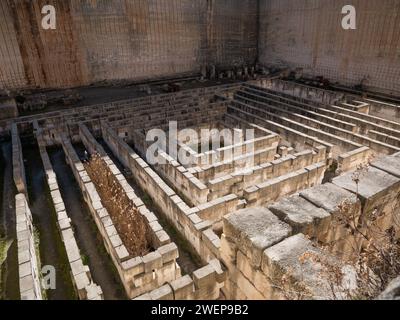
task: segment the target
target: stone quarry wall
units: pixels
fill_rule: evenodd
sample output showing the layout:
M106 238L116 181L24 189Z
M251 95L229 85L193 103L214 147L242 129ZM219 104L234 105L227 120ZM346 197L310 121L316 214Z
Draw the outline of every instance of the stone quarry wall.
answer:
M68 87L84 85L102 80L141 79L200 72L201 66L213 64L222 67L255 63L257 52L257 0L159 0L155 1L135 0L54 0L48 1L6 0L0 4L0 63L2 67L0 74L0 88L41 87ZM45 5L54 5L57 13L57 30L42 30L41 25L41 8Z
M304 74L315 76L322 75L332 80L351 85L360 84L364 78L368 78L364 85L374 88L378 88L389 92L400 93L400 85L397 80L400 76L399 52L400 48L400 40L397 35L400 28L400 3L395 0L334 0L301 0L297 1L285 0L260 0L259 60L262 64L303 68ZM357 30L344 30L341 25L342 17L342 7L349 4L355 6L357 13Z
M120 0L109 1L101 0L54 0L48 1L6 0L0 4L0 61L2 68L0 75L0 88L42 87L68 87L84 85L103 80L142 79L200 72L202 66L213 64L220 67L230 67L253 63L258 59L261 64L303 68L304 74L314 76L319 75L348 84L360 84L363 79L366 86L394 93L400 93L400 86L396 80L400 77L400 68L398 63L400 42L396 32L400 27L398 16L400 5L397 0L355 0L351 1L307 0L294 1L288 0L172 0L168 1ZM41 28L41 7L46 4L53 4L57 11L57 29L48 31ZM341 26L341 8L349 3L357 8L357 30L343 30Z
M153 246L154 250L142 257L131 257L123 243L107 211L103 206L99 195L95 187L79 159L72 145L68 139L64 138L62 144L67 160L80 187L93 218L103 239L104 245L111 258L114 263L126 292L129 297L133 298L158 287L169 281L172 281L180 277L180 269L176 262L179 254L176 245L170 241L169 237L162 228L154 214L150 212L137 196L110 159L106 162L109 166L110 170L115 174L131 201L137 203L137 207L140 213L144 215L148 222L154 239Z
M32 215L24 194L17 194L15 198L16 204L16 224L18 247L19 280L19 285L21 297L22 300L42 300L40 273L39 257L36 251L36 245L35 236L32 219Z

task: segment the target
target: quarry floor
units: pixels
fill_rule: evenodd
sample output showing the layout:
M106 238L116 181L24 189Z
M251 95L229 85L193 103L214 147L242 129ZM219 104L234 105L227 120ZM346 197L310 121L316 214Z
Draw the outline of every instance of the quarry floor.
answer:
M0 199L0 239L1 243L0 262L0 300L4 298L11 299L19 299L18 266L17 247L15 239L16 237L14 203L14 196L16 192L12 176L12 167L11 142L5 142L0 144L0 188L1 192Z

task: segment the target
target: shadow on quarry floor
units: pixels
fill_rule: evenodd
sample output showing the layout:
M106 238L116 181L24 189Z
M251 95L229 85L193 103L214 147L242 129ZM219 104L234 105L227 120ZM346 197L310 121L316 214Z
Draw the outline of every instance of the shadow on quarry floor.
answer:
M1 237L0 250L0 266L0 299L7 299L15 300L20 299L18 272L18 265L17 248L15 224L15 199L14 199L16 191L13 180L12 173L12 149L10 141L0 143L0 230L0 239Z

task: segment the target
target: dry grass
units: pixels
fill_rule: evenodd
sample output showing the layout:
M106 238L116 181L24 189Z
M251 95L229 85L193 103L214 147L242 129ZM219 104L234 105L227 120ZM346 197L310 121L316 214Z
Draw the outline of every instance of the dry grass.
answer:
M400 275L400 242L396 234L396 230L400 230L399 215L397 214L400 207L400 193L392 203L390 212L394 212L393 223L388 229L384 229L380 224L381 219L385 215L381 210L377 208L370 214L362 219L359 219L352 214L351 205L348 201L344 201L339 207L339 214L333 222L333 228L344 228L348 234L362 243L361 251L357 248L352 247L346 255L350 257L346 262L354 267L357 273L357 289L350 293L347 298L354 299L374 299L383 291L393 279ZM359 185L362 180L364 175L369 171L370 161L366 163L358 166L351 178L357 187L357 194Z
M149 232L149 227L144 217L139 212L132 201L128 197L114 175L109 169L107 165L99 155L96 154L91 157L90 161L83 163L100 196L104 207L106 208L120 236L123 243L131 256L142 256L149 252L151 248L151 242Z

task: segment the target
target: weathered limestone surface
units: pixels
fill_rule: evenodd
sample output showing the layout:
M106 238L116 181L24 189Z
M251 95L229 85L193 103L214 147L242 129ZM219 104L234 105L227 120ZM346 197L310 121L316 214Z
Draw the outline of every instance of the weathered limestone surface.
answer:
M298 195L294 195L283 199L277 203L273 204L268 207L276 216L290 225L293 229L294 233L302 233L313 237L317 237L322 233L326 232L329 226L331 216L328 212L321 208L317 207L310 202Z
M75 237L70 218L68 216L62 196L60 192L56 176L49 158L46 149L43 145L42 137L39 134L38 138L39 150L43 165L46 175L46 179L49 186L54 207L56 212L58 225L65 248L70 266L72 280L79 298L83 300L103 300L103 293L101 287L94 282L89 267L83 263L82 256Z
M19 281L19 285L21 297L22 300L42 300L42 292L40 274L40 269L39 271L40 263L39 256L35 246L35 236L32 221L32 215L24 194L19 194L15 196L16 218L16 224L18 247Z
M151 196L153 200L161 208L168 218L177 228L190 242L193 247L206 263L207 262L219 257L219 250L220 244L219 239L211 229L211 222L200 219L197 213L199 213L199 208L191 208L161 179L156 172L151 169L145 161L141 158L104 122L102 124L102 135L105 141L114 154L119 158L122 164L130 169L137 183Z
M262 269L272 280L278 287L281 286L283 290L295 290L294 297L310 299L333 299L334 295L332 291L331 283L328 268L332 266L339 265L339 270L345 270L338 260L314 246L310 240L307 240L303 234L297 234L264 251ZM283 275L290 279L289 285L284 282L280 283ZM334 293L340 294L339 288L335 288L339 291ZM322 263L317 260L321 259Z
M400 26L397 18L398 2L373 0L348 3L341 1L319 2L320 1L262 0L260 4L260 39L259 43L260 53L260 63L301 68L305 75L321 75L333 81L340 81L347 84L359 84L364 79L369 79L365 82L365 86L392 92L400 92L400 85L397 80L400 69L400 65L391 59L391 53L398 52L400 44L396 39L387 39L387 57L379 54L381 48L378 44L381 39L385 39L386 35L396 31ZM342 7L348 4L352 4L356 7L357 17L357 29L355 33L341 27ZM376 30L372 35L371 29Z
M338 213L340 205L346 200L354 209L355 216L360 214L360 202L354 194L350 192L331 183L327 183L300 192L300 196L312 203L318 207L323 208L331 214Z
M400 161L399 156L394 155L394 156L383 157L372 162L371 165L376 168L386 172L398 178L400 178Z
M225 217L221 248L221 257L228 270L228 277L223 290L228 299L289 299L333 299L330 281L329 268L336 267L346 275L343 285L348 285L346 276L351 275L351 269L347 270L345 265L341 264L339 259L334 257L327 251L323 251L317 247L301 233L292 236L293 229L287 224L281 221L266 208L252 208L238 211ZM283 210L294 209L295 203L299 205L307 200L299 197L298 202L287 202L276 206ZM330 217L329 213L322 209L316 207L309 203L308 208L316 210L324 217ZM341 283L335 289L339 295L344 293ZM300 213L308 217L309 212L304 211ZM286 280L281 277L285 276Z
M42 6L49 4L43 1L25 2L14 0L5 2L0 7L0 15L3 17L0 24L0 43L5 43L0 48L0 62L4 69L0 76L0 88L41 87L72 87L85 85L98 81L132 79L136 80L185 74L200 73L201 67L214 65L212 74L215 78L215 67L253 64L257 54L257 0L228 0L211 1L201 0L194 2L192 0L143 2L138 0L92 1L55 0L51 3L57 10L57 28L49 32L41 28Z
M143 257L130 257L128 252L121 240L106 209L102 205L100 196L98 194L94 185L89 178L89 182L84 182L83 177L87 177L86 171L79 159L70 141L65 138L62 145L68 162L83 193L85 201L87 202L89 209L103 239L104 246L111 257L117 270L128 296L133 298L176 279L180 277L180 268L176 262L178 255L178 250L175 244L171 244L171 240L162 228L161 229L154 215L146 207L141 200L137 202L141 205L138 208L139 212L144 215L149 222L149 230L153 231L152 238L154 242L153 244L156 249ZM115 172L121 178L119 182L123 181L124 190L132 197L132 201L137 197L133 190L123 177L112 161L108 157L105 161ZM94 143L93 138L84 141ZM93 145L92 148L96 149L98 145ZM157 229L157 233L153 228L153 227Z
M293 194L301 190L321 183L326 169L325 163L319 163L308 166L303 169L288 173L283 175L263 182L244 190L244 197L249 204L256 206L269 204L285 196Z
M272 212L265 208L251 208L247 209L243 209L224 217L224 233L227 239L234 240L239 249L250 258L254 265L261 265L262 253L265 249L278 242L290 235L292 231L289 225L279 220Z
M352 178L353 173L348 173L339 177L335 178L333 181L334 184L350 191L356 193L364 199L367 203L373 199L385 194L392 190L397 190L399 187L400 179L393 176L381 170L374 168L370 168L367 174L361 175L360 182L357 187L356 183Z
M369 216L374 215L387 222L382 222L382 227L386 227L390 226L394 215L399 206L398 196L400 192L400 179L390 174L378 169L371 167L366 174L361 175L358 185L352 180L352 173L349 173L334 179L333 183L358 195L363 204L363 216L368 219Z
M226 278L226 273L222 268L221 263L216 259L210 261L208 265L195 271L192 276L187 275L179 278L171 282L167 285L165 285L143 295L136 298L135 300L217 300L220 296L220 289L223 285Z

